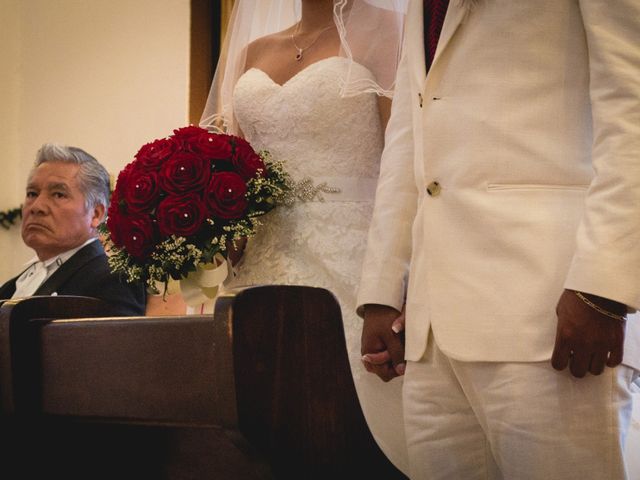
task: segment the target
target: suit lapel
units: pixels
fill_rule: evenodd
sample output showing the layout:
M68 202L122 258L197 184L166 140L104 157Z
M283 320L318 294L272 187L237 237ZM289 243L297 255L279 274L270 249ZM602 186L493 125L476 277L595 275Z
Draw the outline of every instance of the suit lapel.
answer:
M422 0L417 0L410 3L406 18L406 31L404 45L409 62L413 78L417 85L422 85L426 72L426 65L425 56L423 10L424 5ZM418 38L422 40L419 42L413 40Z
M11 279L4 284L0 289L0 300L6 300L11 298L15 292L16 288L16 281L19 275Z
M90 243L81 249L65 262L37 289L34 295L50 295L55 292L81 267L97 256L104 254L104 250L99 241L95 240Z
M16 284L17 280L29 267L27 267L21 272L16 276L8 281L0 287L0 300L11 299L17 288Z
M417 85L421 85L425 82L426 72L424 30L424 2L421 0L416 0L410 4L410 9L407 14L407 37L408 41L405 46L411 53L411 63ZM468 6L461 2L451 1L449 5L440 36L438 46L429 72L433 72L441 58L443 52L447 47L464 18L468 10ZM420 41L413 41L419 39Z
M438 41L438 45L436 51L431 67L430 71L433 71L440 58L442 57L442 52L446 49L468 10L468 8L460 4L462 2L451 1L449 5L440 36Z

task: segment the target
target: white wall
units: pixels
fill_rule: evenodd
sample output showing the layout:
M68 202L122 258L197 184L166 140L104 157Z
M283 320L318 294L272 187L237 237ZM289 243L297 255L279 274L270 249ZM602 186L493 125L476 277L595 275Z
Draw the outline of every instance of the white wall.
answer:
M80 147L97 157L114 176L132 157L142 144L166 135L187 122L189 57L190 9L188 0L0 0L0 144L2 148L0 179L4 180L0 195L0 211L21 204L27 175L36 151L42 143L51 141ZM0 266L0 281L20 271L22 264L34 254L21 243L17 227L10 231L0 230L0 250L5 261Z
M19 22L15 21L19 15L19 0L0 0L0 180L2 187L0 191L0 211L4 211L19 205L24 188L18 185L18 160L20 156L19 141L19 131L17 120L19 116L20 66L20 46L21 30ZM14 269L15 258L23 258L27 250L21 247L19 228L14 226L9 230L0 229L0 250L3 260L0 264L0 284L4 281Z

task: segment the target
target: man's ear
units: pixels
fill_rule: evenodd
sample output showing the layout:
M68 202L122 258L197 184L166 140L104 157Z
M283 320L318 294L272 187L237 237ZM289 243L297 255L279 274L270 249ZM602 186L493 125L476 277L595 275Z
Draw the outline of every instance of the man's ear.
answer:
M105 205L99 204L94 207L92 214L91 224L92 228L97 228L104 219L106 211Z

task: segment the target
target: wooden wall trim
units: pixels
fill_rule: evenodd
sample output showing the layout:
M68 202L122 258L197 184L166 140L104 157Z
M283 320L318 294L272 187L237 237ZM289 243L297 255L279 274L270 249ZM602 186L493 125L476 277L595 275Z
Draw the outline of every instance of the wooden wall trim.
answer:
M219 53L224 37L233 6L234 0L191 0L191 25L190 58L189 97L188 119L190 124L198 124L206 102L216 66Z
M220 40L221 44L225 37L230 18L234 3L234 0L221 0L221 19Z

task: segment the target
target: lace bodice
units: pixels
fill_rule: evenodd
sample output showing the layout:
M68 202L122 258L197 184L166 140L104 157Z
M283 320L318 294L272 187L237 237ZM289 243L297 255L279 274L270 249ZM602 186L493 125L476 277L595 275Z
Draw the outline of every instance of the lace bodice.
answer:
M331 57L309 66L280 86L259 69L249 69L239 80L234 91L234 111L246 139L257 149L269 150L274 158L285 161L287 169L295 179L327 177L345 178L352 183L365 179L377 179L383 139L375 94L344 98L339 95L340 82L347 64L344 58ZM281 283L321 286L329 289L341 299L343 313L352 311L361 266L362 252L372 208L373 193L362 201L335 201L327 194L325 202L298 202L292 207L280 207L264 217L264 224L257 236L251 239L242 264L239 268L236 284Z
M257 69L250 69L238 81L234 95L234 111L246 139L257 149L268 149L274 157L286 161L288 170L295 176L337 176L377 178L382 138L376 95L370 95L342 98L338 95L339 83L347 67L345 58L331 57L308 66L281 86L276 83L265 73Z
M360 361L361 320L355 314L356 294L373 202L374 189L367 189L356 199L345 199L325 193L325 201L296 202L290 207L279 207L263 217L263 224L257 235L249 240L243 259L230 286L261 284L285 284L306 285L327 288L337 297L341 305L348 351L355 383L362 406L374 436L392 461L404 469L407 461L402 428L400 380L386 384L365 371ZM256 150L268 149L275 159L284 160L287 171L298 181L304 178L344 180L346 194L363 182L374 186L378 175L383 136L375 93L343 98L339 95L340 81L347 66L346 58L331 57L308 66L283 85L278 85L263 71L251 69L244 73L238 81L234 93L234 111L243 134Z

